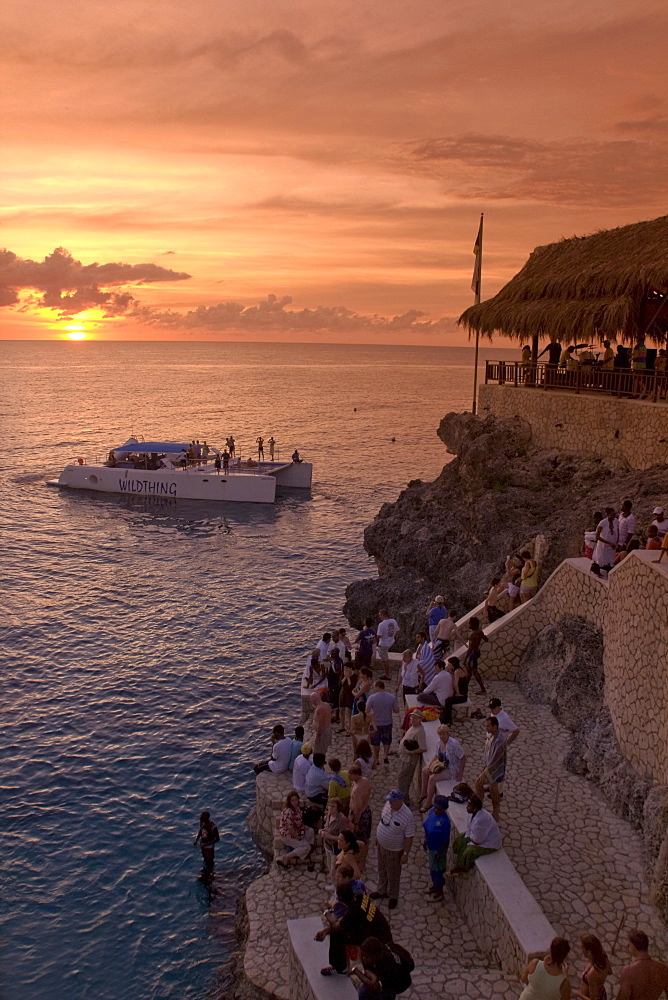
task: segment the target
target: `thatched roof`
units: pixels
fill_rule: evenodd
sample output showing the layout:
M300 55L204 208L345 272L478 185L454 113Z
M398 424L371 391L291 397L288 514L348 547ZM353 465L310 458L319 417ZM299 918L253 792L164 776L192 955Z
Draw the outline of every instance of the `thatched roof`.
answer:
M469 308L459 318L459 324L490 338L495 334L517 339L528 339L535 335L556 339L564 343L608 338L629 342L641 334L654 343L665 343L665 334L651 322L662 300L646 302L652 292L668 293L668 215L657 219L603 231L584 237L574 237L536 248L520 272L491 299ZM664 325L668 317L668 301L661 314Z

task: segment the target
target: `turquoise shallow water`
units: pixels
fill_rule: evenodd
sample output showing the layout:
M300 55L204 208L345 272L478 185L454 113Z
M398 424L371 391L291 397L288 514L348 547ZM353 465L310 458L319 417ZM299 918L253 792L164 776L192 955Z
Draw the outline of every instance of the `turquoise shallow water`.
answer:
M265 755L268 729L277 721L297 722L296 678L317 632L339 623L345 583L374 571L360 544L364 525L409 479L434 477L447 457L434 432L444 412L469 406L472 352L469 348L427 349L287 345L5 342L1 393L0 528L3 546L2 677L0 765L2 1000L150 1000L213 997L225 987L225 958L233 947L233 911L238 894L263 864L244 828L253 797L251 762ZM44 487L73 456L96 457L133 432L149 437L221 441L232 431L246 454L258 433L274 434L287 454L297 445L314 464L313 491L284 493L273 507L102 496ZM200 880L200 858L191 844L202 808L210 809L222 832L211 886Z

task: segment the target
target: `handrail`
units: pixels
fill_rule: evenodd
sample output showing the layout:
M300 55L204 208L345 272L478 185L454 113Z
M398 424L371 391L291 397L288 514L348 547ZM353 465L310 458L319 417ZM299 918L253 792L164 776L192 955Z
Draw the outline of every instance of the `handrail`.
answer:
M621 397L649 400L653 402L664 401L668 398L668 376L667 372L650 369L638 370L630 368L604 369L594 363L580 365L573 370L550 364L497 361L485 361L485 384L494 383L501 385L548 390L563 390L575 392L592 392Z

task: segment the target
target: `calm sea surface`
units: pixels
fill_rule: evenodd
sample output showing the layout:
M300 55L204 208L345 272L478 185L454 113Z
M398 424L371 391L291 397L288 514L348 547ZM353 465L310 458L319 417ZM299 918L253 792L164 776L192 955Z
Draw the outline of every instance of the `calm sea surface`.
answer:
M263 865L244 827L253 799L252 762L266 755L268 728L278 721L297 722L296 677L318 632L340 623L344 587L351 579L375 572L362 547L362 530L384 501L393 500L408 480L437 475L447 456L434 431L445 411L470 407L473 350L466 348L405 348L291 345L4 342L0 375L0 525L3 557L0 790L2 1000L158 1000L214 997L226 980L225 958L233 948L233 911L238 894ZM44 486L74 456L92 460L133 433L152 439L206 439L217 446L231 432L246 455L259 432L276 438L286 456L297 446L314 465L314 489L282 494L274 505L226 505L61 491ZM192 846L199 812L208 807L222 832L213 884L200 879L200 855ZM516 356L495 348L489 356Z

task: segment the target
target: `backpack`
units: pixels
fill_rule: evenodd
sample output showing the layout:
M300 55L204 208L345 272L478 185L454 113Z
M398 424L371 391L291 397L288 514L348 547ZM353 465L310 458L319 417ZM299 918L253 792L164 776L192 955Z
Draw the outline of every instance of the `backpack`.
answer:
M411 973L415 970L415 964L413 959L409 952L402 946L396 943L393 943L386 946L397 964L397 970L390 989L397 994L402 993L409 989L412 985Z

